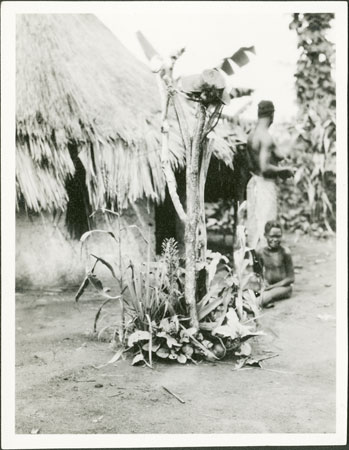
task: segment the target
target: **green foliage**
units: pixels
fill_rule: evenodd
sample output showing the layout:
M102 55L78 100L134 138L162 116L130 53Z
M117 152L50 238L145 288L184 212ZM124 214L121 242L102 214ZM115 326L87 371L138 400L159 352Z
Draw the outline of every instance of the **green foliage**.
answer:
M335 95L335 84L332 78L332 72L334 64L334 45L326 38L326 33L334 16L333 14L294 14L290 27L295 30L298 36L298 46L300 50L300 56L297 64L296 83L297 96L300 108L299 115L299 121L294 135L296 144L292 156L292 163L297 169L294 179L294 187L287 183L282 186L281 198L284 212L282 217L287 228L292 230L299 229L305 232L311 232L319 236L335 230L336 195L335 144L336 140Z
M135 328L139 330L143 330L148 329L148 324L147 315L156 323L160 323L162 319L176 315L186 315L187 312L183 294L183 281L182 283L183 270L179 265L179 261L177 247L171 243L166 244L162 257L158 262L146 264L142 263L137 264L130 262L125 275L125 280L127 287L127 296L125 296L125 306L127 315L130 317L130 329Z
M250 95L253 91L250 89L239 89L235 88L228 92L224 78L219 70L220 69L228 75L232 75L234 71L229 61L231 60L240 67L248 64L249 60L248 54L251 53L255 54L255 48L253 47L242 47L230 57L224 59L219 67L206 70L199 74L181 77L181 89L187 96L190 100L202 103L206 108L210 105L227 105L230 103L230 99L246 95Z
M297 65L296 81L297 97L305 113L308 105L312 102L325 102L326 107L335 107L335 86L331 76L334 60L334 46L326 37L326 31L331 27L330 22L334 18L334 14L330 13L315 13L301 14L295 13L289 28L295 30L298 36L298 47L301 52Z
M219 232L225 235L232 232L232 225L234 221L234 208L230 199L228 200L220 200L214 203L207 204L205 205L207 221L207 229L211 231Z
M197 270L207 269L207 294L196 304L199 320L199 328L189 327L190 317L189 308L184 299L184 282L185 272L182 261L179 257L176 241L172 238L164 241L162 247L162 254L159 260L155 262L136 263L131 261L124 271L123 278L126 286L120 297L110 297L94 272L97 264L102 264L109 269L114 277L116 272L110 263L104 259L93 255L95 259L94 265L87 275L76 296L80 297L87 286L86 280L102 295L107 298L98 310L94 324L94 331L97 335L97 322L103 306L111 300L122 297L127 319L123 337L118 344L114 339L113 345L118 350L107 364L115 363L127 351L132 351L133 355L132 365L145 364L152 368L153 358L160 360L174 360L181 364L192 362L196 364L198 360L205 359L211 361L219 360L228 356L238 358L243 355L248 356L251 352L251 347L244 341L262 333L255 330L254 321L258 312L256 297L248 286L250 275L246 269L251 264L251 260L243 258L247 251L243 230L239 235L239 246L237 264L234 271L229 267L227 258L219 253L207 251L206 262L198 264ZM224 268L222 277L216 277L219 270L221 274L222 264ZM98 334L100 335L104 328Z
M282 220L285 227L291 231L300 230L305 233L311 233L317 237L326 236L334 231L336 226L336 163L335 159L336 153L335 143L336 139L336 126L334 114L325 121L315 120L315 124L310 131L300 127L296 132L297 144L292 153L292 164L297 168L293 180L281 185ZM313 110L312 117L318 117Z

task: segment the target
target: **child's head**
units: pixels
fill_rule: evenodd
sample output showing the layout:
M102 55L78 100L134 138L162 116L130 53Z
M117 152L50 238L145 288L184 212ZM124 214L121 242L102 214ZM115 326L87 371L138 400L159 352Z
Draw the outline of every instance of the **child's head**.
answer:
M276 249L279 248L281 242L282 234L282 229L280 223L276 221L268 221L265 225L265 237L267 241L268 245L268 247L272 249Z

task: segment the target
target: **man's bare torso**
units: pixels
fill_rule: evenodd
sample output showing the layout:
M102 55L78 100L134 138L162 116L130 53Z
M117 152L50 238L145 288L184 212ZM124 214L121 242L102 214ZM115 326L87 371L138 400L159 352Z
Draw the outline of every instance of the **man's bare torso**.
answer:
M257 175L261 175L260 158L260 154L262 146L267 149L269 158L269 163L276 166L282 158L281 156L277 154L276 147L274 142L271 136L268 131L257 126L253 131L249 134L247 144L247 149L251 162L252 172Z

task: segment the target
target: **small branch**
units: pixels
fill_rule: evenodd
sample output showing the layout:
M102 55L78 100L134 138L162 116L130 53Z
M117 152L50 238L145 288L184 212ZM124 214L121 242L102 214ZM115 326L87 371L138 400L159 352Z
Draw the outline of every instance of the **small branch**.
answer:
M104 208L100 208L91 213L89 217L91 218L96 214L99 212L102 212L103 214L108 213L115 215L119 217L120 215L119 213L109 209Z
M90 379L86 380L73 380L76 382L96 382L96 380L94 379Z
M95 261L93 266L91 270L91 273L94 273L95 268L98 262L98 259L95 260L97 261Z
M263 358L259 359L258 358L258 362L264 361L270 359L274 358L279 356L279 354L275 354L273 355L267 356Z
M257 320L265 315L266 314L261 314L261 315L253 317L244 322L243 321L243 325L244 325L252 321L253 321Z
M177 400L183 404L185 403L185 401L174 393L169 389L167 387L163 386L162 386L165 391L166 391L177 399Z
M162 167L165 177L171 199L177 213L182 222L186 223L187 216L182 205L177 191L177 187L176 180L169 161L168 153L168 143L169 139L167 117L168 102L166 102L166 108L163 112L162 129L161 127L162 139L162 146L161 157Z
M294 372L284 371L277 370L271 369L267 369L263 367L260 369L267 371L276 373L289 374L294 374Z
M206 128L202 141L204 141L207 137L210 132L214 130L214 129L217 125L220 119L223 109L224 108L220 105L217 105L208 122ZM216 115L216 121L213 123L212 123L215 117Z
M214 107L212 114L211 115L210 114L206 123L205 130L205 132L210 129L214 120L214 119L222 105L218 104Z
M150 337L149 342L149 363L152 368L152 327L151 320L148 314L146 314L147 322L148 320L149 330Z

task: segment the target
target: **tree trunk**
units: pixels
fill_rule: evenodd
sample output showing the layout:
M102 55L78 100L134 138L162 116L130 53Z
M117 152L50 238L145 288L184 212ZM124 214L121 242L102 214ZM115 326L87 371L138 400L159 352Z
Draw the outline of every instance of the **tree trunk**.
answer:
M198 253L197 258L200 263L206 263L207 239L205 212L205 187L207 174L212 152L213 144L213 139L203 139L200 161L199 178L199 185L197 193L199 206L197 233L197 247ZM200 270L197 279L197 296L199 301L207 293L208 287L208 280L206 266Z
M197 126L191 148L187 149L186 162L186 180L187 218L185 232L186 266L185 289L185 296L190 312L191 326L198 327L198 319L196 307L196 294L197 290L196 277L197 273L196 269L197 255L197 228L199 212L200 212L198 197L197 193L199 188L198 178L200 152L202 148L202 143L201 143L204 127L206 115L206 110L204 106L200 104L198 106L198 119Z

